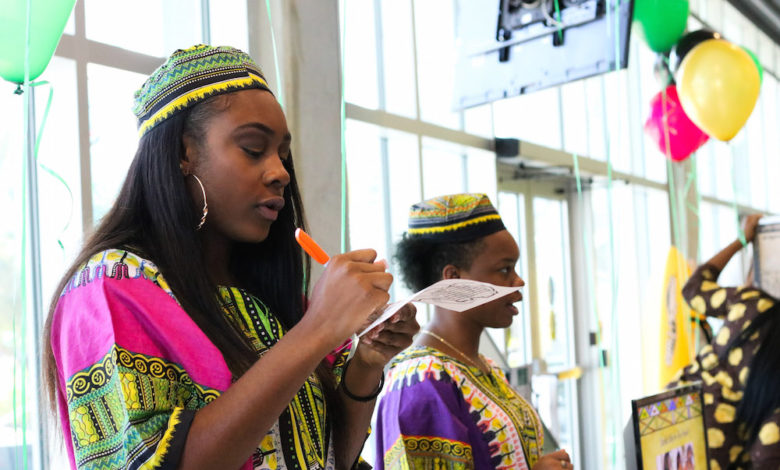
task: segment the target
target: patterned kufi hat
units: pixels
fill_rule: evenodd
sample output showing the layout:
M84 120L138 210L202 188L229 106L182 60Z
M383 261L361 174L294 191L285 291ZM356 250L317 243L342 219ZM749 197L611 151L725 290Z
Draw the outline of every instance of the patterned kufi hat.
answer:
M167 61L156 70L151 75L134 95L134 113L138 119L139 134L143 135L151 129L173 115L212 96L247 89L259 89L271 91L259 67L248 54L232 47L220 46L197 45L187 49L175 51Z
M410 209L409 220L408 237L423 238L443 242L464 242L477 239L505 229L500 216L485 194L454 194L456 195L441 196L414 204Z

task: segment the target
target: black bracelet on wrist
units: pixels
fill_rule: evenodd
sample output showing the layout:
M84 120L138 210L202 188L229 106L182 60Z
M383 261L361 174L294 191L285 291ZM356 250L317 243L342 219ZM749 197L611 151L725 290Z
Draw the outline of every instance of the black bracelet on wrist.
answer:
M367 396L358 396L349 391L346 385L346 376L349 364L352 362L348 361L345 365L342 374L341 386L342 390L346 396L353 400L361 402L368 402L374 400L381 392L383 388L385 379L384 373L381 374L379 384L377 388L374 392Z

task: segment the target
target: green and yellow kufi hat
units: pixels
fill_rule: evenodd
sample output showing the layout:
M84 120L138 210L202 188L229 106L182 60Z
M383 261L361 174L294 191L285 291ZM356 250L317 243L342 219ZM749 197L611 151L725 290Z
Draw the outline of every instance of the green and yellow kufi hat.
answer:
M255 89L270 90L261 70L249 55L235 48L224 46L197 45L187 49L181 49L174 52L166 62L153 72L134 96L134 113L138 120L138 129L141 136L173 115L212 96L247 89Z
M470 194L466 193L442 196L420 202L411 206L409 214L408 237L423 238L440 242L465 242L486 236L505 229L502 219L486 195L478 193Z

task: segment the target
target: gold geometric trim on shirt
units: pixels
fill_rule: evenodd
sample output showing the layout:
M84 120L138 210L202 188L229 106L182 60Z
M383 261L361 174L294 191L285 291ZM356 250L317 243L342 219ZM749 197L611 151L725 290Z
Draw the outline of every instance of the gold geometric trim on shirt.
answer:
M474 470L472 447L467 443L430 436L412 436L400 435L391 448L384 456L385 468L389 470L411 469L430 470Z
M115 372L114 368L119 367L121 371L125 369L155 379L162 379L188 387L194 387L205 402L209 403L221 395L218 391L205 388L193 382L188 373L177 364L163 360L159 358L131 352L127 350L114 345L111 350L102 360L85 370L74 374L66 383L67 400L69 401L83 397L97 391L106 385Z

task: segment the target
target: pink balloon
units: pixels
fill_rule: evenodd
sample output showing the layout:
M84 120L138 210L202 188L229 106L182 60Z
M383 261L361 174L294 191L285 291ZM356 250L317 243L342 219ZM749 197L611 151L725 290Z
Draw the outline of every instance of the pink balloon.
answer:
M649 137L658 147L662 153L669 156L675 161L681 161L687 158L708 140L709 136L697 127L686 115L679 100L675 85L669 85L665 90L658 93L651 101L651 111L644 126L644 130Z

